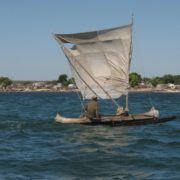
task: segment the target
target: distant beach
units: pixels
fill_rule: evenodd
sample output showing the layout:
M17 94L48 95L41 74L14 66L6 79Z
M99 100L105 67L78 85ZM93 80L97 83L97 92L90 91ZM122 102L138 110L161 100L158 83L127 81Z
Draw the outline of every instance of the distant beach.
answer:
M44 88L40 89L42 88L36 89L12 89L6 88L8 89L0 89L0 93L9 92L25 92L23 93L30 92L53 92L51 93L56 92L56 93L59 92L80 92L79 89L58 89ZM160 89L160 90L156 88L132 88L127 91L129 92L152 92L157 93L155 92L170 93L180 93L180 89Z

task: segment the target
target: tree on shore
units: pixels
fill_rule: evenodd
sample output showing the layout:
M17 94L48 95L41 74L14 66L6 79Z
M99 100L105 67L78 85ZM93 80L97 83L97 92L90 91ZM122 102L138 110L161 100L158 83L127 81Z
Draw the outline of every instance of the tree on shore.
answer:
M180 75L176 75L172 77L174 77L174 84L179 84L180 86Z
M139 86L138 85L141 81L142 80L141 75L135 72L131 72L133 73L130 73L129 78L129 80L131 87Z
M176 85L180 84L180 75L175 75L167 74L161 77L157 76L152 78L148 78L146 77L142 78L141 75L135 72L133 72L129 74L129 82L131 87L133 87L138 86L141 81L143 81L147 84L151 83L155 88L158 84L165 84L172 83ZM58 80L56 81L60 83L65 87L66 87L70 84L75 84L75 82L74 78L67 78L69 77L65 74L60 74Z
M61 74L60 76L59 74L59 77L57 81L58 82L62 84L62 85L66 87L70 84L75 84L75 82L74 78L67 78L69 77L65 74Z
M180 85L180 75L174 75L168 74L161 77L157 77L159 76L153 78L150 80L151 84L155 87L159 84L166 84L170 83L178 85L179 83Z
M164 84L173 83L174 83L174 79L173 75L168 74L166 75L165 75L162 77L163 81Z
M141 79L143 80L142 81L147 84L147 83L151 83L151 78L145 77Z
M61 83L63 86L67 86L68 84L68 76L65 74L61 74L58 79L57 82Z
M163 79L160 77L156 77L152 78L150 82L151 82L151 84L155 87L159 84L163 84Z
M0 86L6 89L6 87L12 84L12 80L7 77L0 77Z
M68 84L75 84L75 79L74 78L70 78L69 80L68 78Z

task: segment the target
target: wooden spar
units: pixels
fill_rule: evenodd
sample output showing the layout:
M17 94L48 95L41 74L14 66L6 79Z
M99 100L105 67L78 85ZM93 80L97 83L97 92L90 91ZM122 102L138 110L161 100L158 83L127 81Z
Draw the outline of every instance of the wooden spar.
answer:
M96 92L92 89L91 88L84 80L80 75L77 70L71 62L67 56L68 61L77 74L80 78L92 92L98 97L99 97ZM58 43L59 41L61 46L61 47L64 53L64 48L65 48L63 44L60 40L55 37L57 36L54 36ZM66 47L66 49L67 49L67 48ZM69 52L70 52L70 51L69 50Z
M131 28L131 41L130 45L129 58L129 64L131 62L132 54L132 31L133 23L134 15L132 14ZM129 112L129 105L128 100L129 102L128 93L127 91L126 98L126 104L125 111L128 112ZM129 66L129 72L130 70L130 64Z

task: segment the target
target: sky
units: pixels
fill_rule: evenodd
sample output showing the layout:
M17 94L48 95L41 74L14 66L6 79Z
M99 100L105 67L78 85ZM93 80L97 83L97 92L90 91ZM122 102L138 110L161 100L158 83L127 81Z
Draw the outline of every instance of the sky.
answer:
M180 0L116 0L29 0L0 0L0 76L5 76L15 80L56 80L60 74L66 73L71 78L70 68L65 57L58 44L54 39L52 33L72 33L95 30L120 26L131 23L131 14L134 13L133 38L133 55L132 59L131 72L138 72L144 77L148 77L161 76L165 74L180 74Z

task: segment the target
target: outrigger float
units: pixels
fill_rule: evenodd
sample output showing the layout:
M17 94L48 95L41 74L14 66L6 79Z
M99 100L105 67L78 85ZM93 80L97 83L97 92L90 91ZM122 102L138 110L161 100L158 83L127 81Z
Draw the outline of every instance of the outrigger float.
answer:
M94 96L100 99L111 99L113 103L117 106L117 109L121 107L115 99L119 98L124 95L126 96L126 104L124 110L127 114L101 116L100 118L88 118L87 116L78 118L68 118L62 117L58 112L54 120L59 123L75 123L93 125L139 125L146 124L163 123L175 119L175 116L167 117L163 118L159 118L159 111L154 108L154 107L148 112L140 114L129 114L128 99L129 77L132 52L132 32L133 18L130 24L124 26L108 29L96 31L79 33L73 34L54 34L54 37L60 45L68 61L71 68L72 74L75 80L76 84L82 95L83 99L90 99Z

